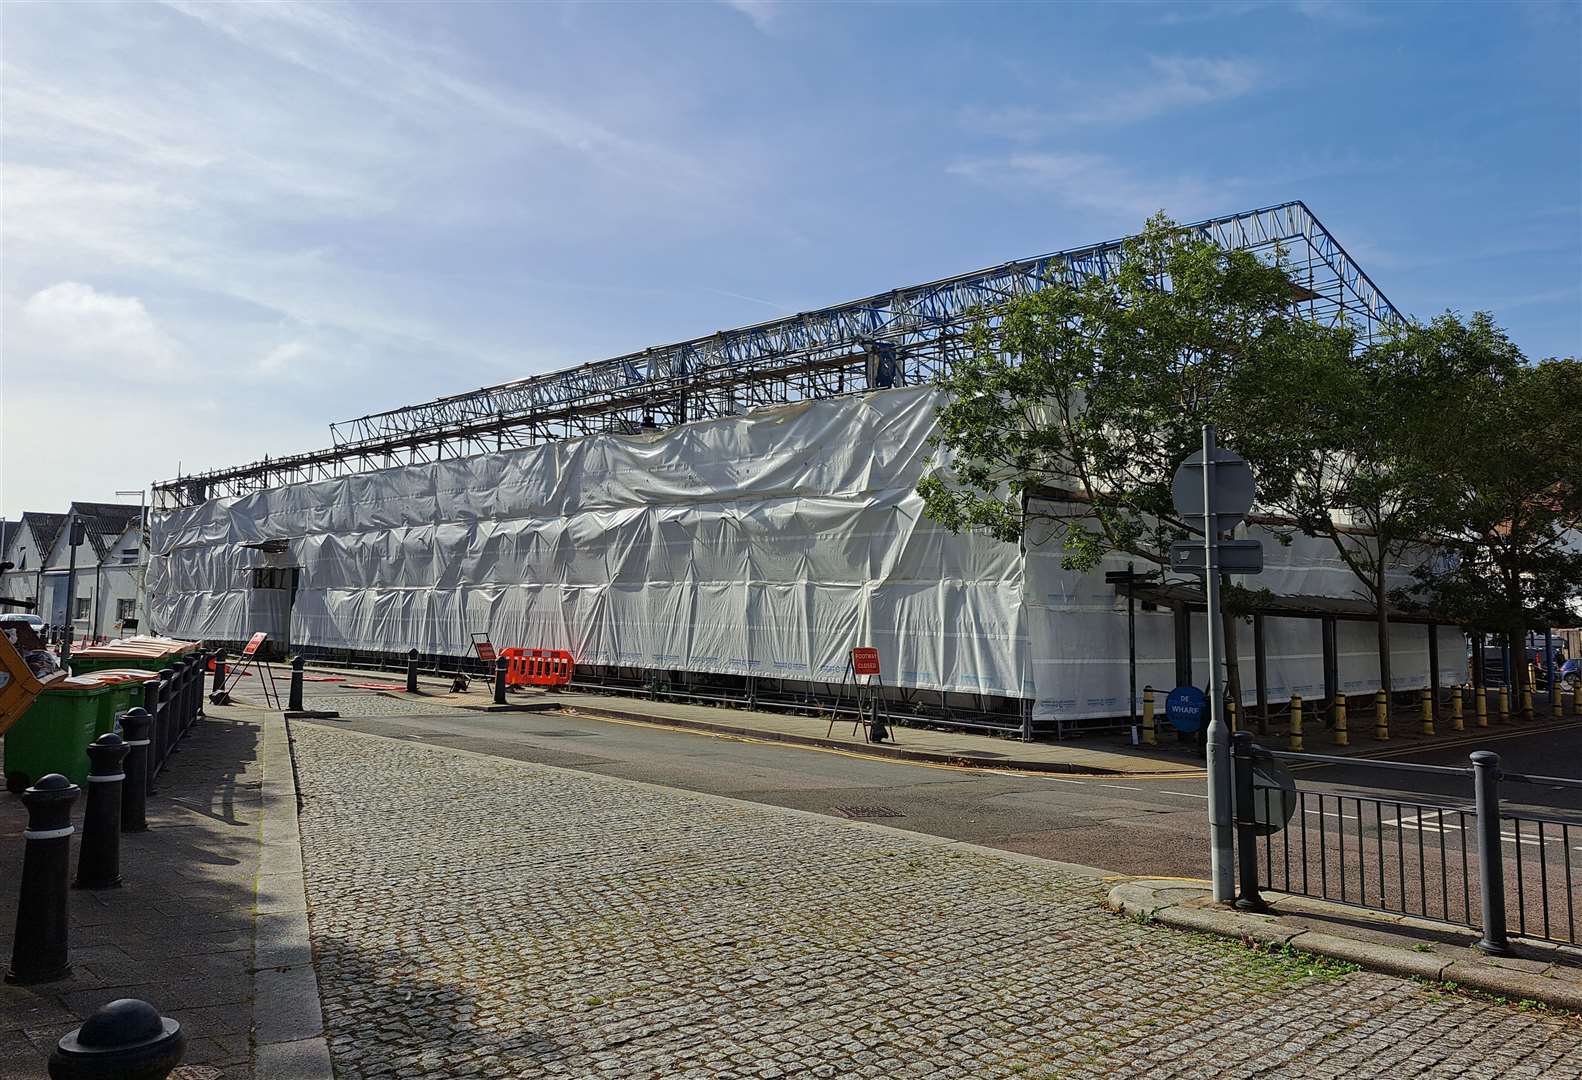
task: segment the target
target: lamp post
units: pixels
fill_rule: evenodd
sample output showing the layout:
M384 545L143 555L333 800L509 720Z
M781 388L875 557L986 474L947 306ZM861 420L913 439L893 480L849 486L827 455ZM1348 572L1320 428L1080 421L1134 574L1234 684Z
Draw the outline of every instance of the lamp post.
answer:
M69 562L65 619L65 636L61 647L60 660L62 667L66 665L69 659L74 632L74 623L76 554L78 548L85 539L85 523L73 512L68 523Z

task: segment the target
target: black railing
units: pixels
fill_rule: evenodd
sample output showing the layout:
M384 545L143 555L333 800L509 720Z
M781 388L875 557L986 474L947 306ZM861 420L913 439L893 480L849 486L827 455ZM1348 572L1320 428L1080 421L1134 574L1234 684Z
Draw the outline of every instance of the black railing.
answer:
M1525 784L1582 789L1582 780L1500 772L1497 754L1473 752L1468 768L1265 751L1246 733L1237 733L1235 754L1241 907L1260 907L1262 889L1470 927L1484 932L1478 947L1492 953L1508 952L1508 933L1579 945L1577 911L1582 880L1576 871L1582 821L1502 809L1501 784ZM1464 779L1470 799L1431 802L1388 794L1337 793L1283 786L1259 765L1273 761L1374 769Z

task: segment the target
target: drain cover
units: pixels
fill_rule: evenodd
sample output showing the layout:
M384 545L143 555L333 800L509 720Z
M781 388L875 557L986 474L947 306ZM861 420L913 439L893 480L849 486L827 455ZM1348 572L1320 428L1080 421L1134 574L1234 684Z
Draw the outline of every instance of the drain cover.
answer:
M835 808L835 812L844 817L852 819L869 819L900 818L904 816L899 810L884 806L840 806Z

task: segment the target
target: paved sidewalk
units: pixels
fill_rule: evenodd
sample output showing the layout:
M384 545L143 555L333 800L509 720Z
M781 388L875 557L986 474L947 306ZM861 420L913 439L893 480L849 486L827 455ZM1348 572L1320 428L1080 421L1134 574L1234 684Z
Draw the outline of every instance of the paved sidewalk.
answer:
M43 1080L47 1055L58 1039L101 1005L120 997L143 998L181 1021L191 1040L185 1063L211 1065L224 1080L244 1080L253 1076L249 1033L253 1024L253 911L259 856L261 760L259 714L237 713L244 718L211 716L194 726L158 782L159 794L148 799L149 832L123 835L121 857L124 887L94 892L70 891L71 978L28 988L0 984L0 1076L8 1080ZM0 966L9 961L15 923L26 813L16 795L4 795L0 805ZM79 836L86 793L75 804ZM71 853L75 872L76 837Z
M896 726L894 743L872 744L847 720L830 726L828 719L774 711L754 711L707 704L652 700L639 697L554 690L509 693L510 708L562 708L582 715L678 727L763 740L835 749L879 757L1026 771L1095 774L1168 775L1201 770L1201 761L1192 754L1172 747L1148 751L1129 748L1120 736L1075 742L1027 742L986 735ZM347 715L377 714L385 709L410 714L447 709L486 709L492 707L492 691L479 680L464 694L449 694L449 682L422 677L417 697L397 691L354 690L338 683L310 683L305 686L306 707L338 710ZM397 684L405 681L402 676L316 667L316 673L345 673L347 682ZM237 700L258 701L256 687L241 685Z
M293 726L306 807L301 818L310 914L331 1053L340 1080L380 1077L1005 1077L1575 1077L1582 1054L1582 1024L1574 1018L1433 992L1405 979L1251 952L1239 945L1142 924L1102 909L1109 884L1099 872L873 826L302 723Z

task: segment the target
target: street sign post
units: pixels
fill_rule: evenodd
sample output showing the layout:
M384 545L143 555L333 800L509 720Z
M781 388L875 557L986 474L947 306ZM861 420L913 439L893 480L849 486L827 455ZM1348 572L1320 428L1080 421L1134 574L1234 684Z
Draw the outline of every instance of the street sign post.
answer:
M1219 540L1217 545L1219 554L1218 571L1223 574L1257 574L1263 571L1263 547L1261 541L1249 539L1245 540ZM1194 540L1173 542L1170 549L1170 568L1173 572L1200 574L1205 572L1206 548L1204 543Z
M1201 560L1189 555L1182 560L1203 576L1208 630L1208 726L1206 744L1211 844L1211 872L1214 900L1227 903L1235 899L1234 828L1229 730L1223 715L1223 681L1220 669L1224 648L1220 596L1221 566L1222 534L1234 528L1251 508L1256 496L1255 480L1248 464L1235 453L1217 447L1213 425L1202 427L1202 449L1185 460L1172 479L1172 497L1177 514L1202 533ZM1231 566L1251 561L1246 548L1231 555ZM1172 569L1180 557L1173 545L1171 555Z

